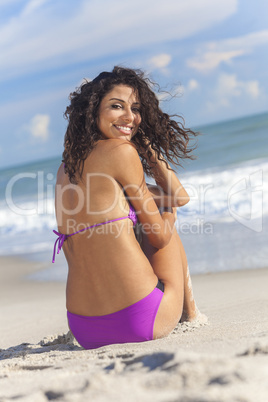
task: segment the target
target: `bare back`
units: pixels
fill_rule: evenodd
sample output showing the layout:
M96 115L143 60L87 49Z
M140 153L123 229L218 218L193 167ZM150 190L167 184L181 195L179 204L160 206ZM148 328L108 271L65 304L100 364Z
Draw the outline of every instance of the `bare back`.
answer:
M76 314L91 316L109 314L124 308L140 300L152 291L156 285L157 278L134 235L133 224L129 218L119 221L102 225L82 232L70 237L64 242L63 249L68 263L67 298L67 310ZM60 166L57 177L56 192L56 214L59 232L66 234L70 234L89 226L109 220L127 216L129 212L129 205L124 193L122 185L115 177L115 166L114 159L110 157L111 153L116 152L115 148L119 143L115 140L98 141L98 143L85 162L82 179L77 185L72 185L64 171L63 165Z

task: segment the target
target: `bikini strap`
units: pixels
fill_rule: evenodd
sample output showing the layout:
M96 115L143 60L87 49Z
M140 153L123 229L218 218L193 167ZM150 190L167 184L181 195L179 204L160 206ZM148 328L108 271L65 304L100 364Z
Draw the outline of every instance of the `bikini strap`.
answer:
M107 222L98 223L88 227L82 229L76 232L69 234L62 234L53 229L53 231L58 237L55 242L54 246L52 262L53 263L55 262L56 248L57 250L57 254L59 254L63 245L64 241L69 237L89 229L106 224L114 222L125 219L131 219L133 223L135 223L134 222L129 213L129 215L127 216L114 219L106 221ZM137 219L135 212L134 211L135 217Z

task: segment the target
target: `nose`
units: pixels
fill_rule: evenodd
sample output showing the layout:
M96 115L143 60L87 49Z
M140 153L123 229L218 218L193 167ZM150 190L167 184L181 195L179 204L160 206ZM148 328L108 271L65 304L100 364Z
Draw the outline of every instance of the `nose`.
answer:
M123 116L125 121L128 122L133 122L134 118L134 115L131 109L132 108L126 108L125 111L124 116Z

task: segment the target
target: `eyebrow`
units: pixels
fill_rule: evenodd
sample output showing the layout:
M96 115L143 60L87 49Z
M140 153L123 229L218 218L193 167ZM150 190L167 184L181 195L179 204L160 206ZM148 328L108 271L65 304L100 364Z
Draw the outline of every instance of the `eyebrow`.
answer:
M118 98L111 98L110 101L112 100L116 100L122 102L123 103L127 103L123 100ZM139 104L139 102L135 102L132 104Z

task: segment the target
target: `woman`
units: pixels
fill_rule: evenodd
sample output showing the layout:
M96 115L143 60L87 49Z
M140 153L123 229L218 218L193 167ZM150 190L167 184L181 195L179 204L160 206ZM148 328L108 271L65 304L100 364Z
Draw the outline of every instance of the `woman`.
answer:
M197 311L192 292L186 256L182 244L174 226L177 208L189 202L189 196L166 161L178 163L181 158L191 158L187 146L190 135L196 134L186 129L161 111L156 95L150 88L151 83L141 72L116 66L111 73L103 72L92 81L82 84L78 90L70 95L71 102L65 114L69 121L65 137L65 148L63 154L63 162L58 171L56 189L56 214L59 231L54 250L63 248L69 267L66 293L69 328L79 343L86 349L96 348L107 344L146 341L166 336L172 331L180 319L192 320L196 317ZM149 186L145 183L144 172L155 179L157 186ZM140 242L136 239L133 228L139 220Z

